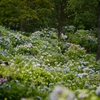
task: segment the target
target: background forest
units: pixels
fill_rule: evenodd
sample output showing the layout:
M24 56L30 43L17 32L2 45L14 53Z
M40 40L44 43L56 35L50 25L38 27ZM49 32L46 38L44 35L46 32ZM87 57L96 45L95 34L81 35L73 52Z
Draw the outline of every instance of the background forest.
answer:
M100 0L0 0L0 100L99 100L100 98L100 40L100 9Z
M97 28L97 21L98 17L97 10L98 1L94 0L91 3L91 0L86 1L84 0L47 0L10 0L0 0L0 24L15 30L20 30L29 32L33 32L37 29L43 28L50 27L56 28L61 30L63 26L72 25L73 25L79 29L79 28L84 29L93 29Z

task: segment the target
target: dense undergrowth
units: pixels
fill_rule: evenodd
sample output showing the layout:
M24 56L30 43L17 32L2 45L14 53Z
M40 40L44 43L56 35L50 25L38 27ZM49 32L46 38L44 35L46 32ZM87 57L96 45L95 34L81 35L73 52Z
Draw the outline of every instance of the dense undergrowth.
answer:
M96 61L96 55L95 55L97 47L97 39L94 33L94 32L86 30L80 30L74 31L75 27L64 27L64 31L68 38L69 39L65 40L64 41L63 36L61 42L57 42L57 33L56 29L52 28L50 29L46 29L46 28L40 31L37 31L33 33L28 33L16 31L9 30L4 27L0 26L0 100L22 100L22 99L26 100L25 98L29 98L28 100L48 100L49 95L55 86L60 85L70 89L70 90L74 91L76 98L75 100L98 100L100 99L96 94L95 92L97 88L100 84L100 61ZM79 96L81 93L83 96ZM84 94L88 94L88 96L86 95ZM64 100L66 99L62 99L60 100Z

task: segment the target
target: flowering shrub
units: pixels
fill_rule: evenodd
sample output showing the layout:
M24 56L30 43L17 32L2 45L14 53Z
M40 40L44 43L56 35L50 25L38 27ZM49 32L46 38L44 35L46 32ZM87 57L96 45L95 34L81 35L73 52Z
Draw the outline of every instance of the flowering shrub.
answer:
M96 61L95 56L97 55L93 54L89 54L87 53L85 48L81 47L84 43L83 42L81 46L81 39L78 37L84 37L85 42L85 44L88 39L90 40L90 35L86 37L86 34L88 34L88 31L77 31L78 33L73 34L73 35L69 33L69 39L67 42L65 41L57 43L57 34L56 29L44 29L40 31L37 31L31 34L27 35L28 33L13 31L12 31L1 26L0 27L0 79L0 99L3 100L7 99L8 100L48 100L49 98L50 93L51 95L50 99L53 100L70 100L74 98L77 100L99 100L100 98L99 96L100 94L99 88L96 88L99 86L100 66L100 61ZM69 32L73 32L74 28L75 27L69 27L73 30L66 31ZM60 86L60 85L65 87L58 87L53 90L54 87L55 86ZM96 40L93 35L93 40L97 41ZM71 93L73 96L69 94L67 93ZM66 87L70 89L67 90ZM70 40L72 40L73 44ZM52 93L51 94L52 89L53 91Z
M66 55L68 59L76 59L81 58L84 54L85 56L85 49L81 47L78 45L72 44L68 49L68 51L66 51Z
M37 47L33 47L31 43L23 45L21 45L17 46L15 49L16 53L19 54L24 54L33 55L37 55L38 51L39 52Z
M93 53L97 52L97 38L95 37L95 33L94 35L91 31L85 30L78 30L73 34L69 34L69 40L68 41L73 43L78 44L85 48L88 52L95 52Z
M68 32L72 32L72 34L75 30L75 27L72 25L68 26L63 26L62 29L64 33Z

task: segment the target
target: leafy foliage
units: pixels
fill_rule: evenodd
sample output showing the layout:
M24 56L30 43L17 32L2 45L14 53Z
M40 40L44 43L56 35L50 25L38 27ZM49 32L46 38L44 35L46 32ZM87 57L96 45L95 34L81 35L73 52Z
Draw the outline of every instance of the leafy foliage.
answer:
M28 98L32 100L39 100L43 99L44 100L48 100L49 98L48 97L54 86L58 85L62 85L74 91L75 94L77 99L80 100L79 95L84 92L90 96L86 97L90 99L88 100L93 100L93 98L97 98L95 100L99 100L98 97L99 98L95 93L96 89L99 84L100 66L100 62L95 60L95 54L88 54L85 49L85 48L81 47L81 43L79 37L85 37L90 40L90 36L93 36L93 39L91 39L96 41L96 37L91 34L91 32L87 38L86 34L90 31L80 30L76 31L76 33L73 33L75 31L66 31L66 35L68 34L69 39L66 41L58 42L57 37L57 33L56 29L52 28L53 29L42 29L41 31L37 31L33 33L29 33L31 35L27 35L28 33L26 33L18 31L14 31L7 29L4 27L0 26L0 99L17 100L23 99L23 98L27 100ZM72 34L75 38L73 40ZM83 100L87 100L84 97ZM72 41L73 43L70 42Z
M87 30L78 30L74 33L75 32L71 32L70 35L67 31L66 34L69 36L68 41L76 44L79 44L87 50L87 52L91 52L89 53L93 52L96 53L97 51L97 39L95 35L95 32Z
M71 21L74 21L72 23L77 27L81 29L85 29L83 28L87 29L90 29L96 27L97 20L96 20L98 16L97 15L96 17L97 13L98 0L94 0L92 3L91 0L86 1L84 0L79 1L81 0L68 0L68 6L69 4L68 8L71 13L71 15L69 15L69 19L73 19L71 18L75 19Z

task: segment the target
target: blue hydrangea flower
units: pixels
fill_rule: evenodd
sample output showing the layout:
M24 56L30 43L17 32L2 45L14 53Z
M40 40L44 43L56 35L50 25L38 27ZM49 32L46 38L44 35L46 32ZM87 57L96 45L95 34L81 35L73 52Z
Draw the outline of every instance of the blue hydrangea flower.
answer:
M7 52L5 51L2 52L3 55L7 55Z
M0 41L2 41L2 37L0 37Z

